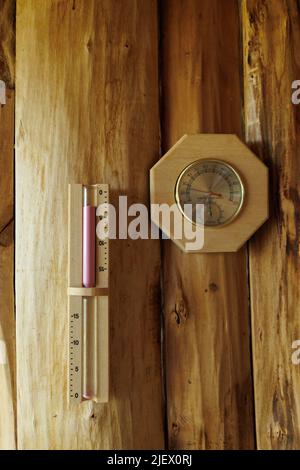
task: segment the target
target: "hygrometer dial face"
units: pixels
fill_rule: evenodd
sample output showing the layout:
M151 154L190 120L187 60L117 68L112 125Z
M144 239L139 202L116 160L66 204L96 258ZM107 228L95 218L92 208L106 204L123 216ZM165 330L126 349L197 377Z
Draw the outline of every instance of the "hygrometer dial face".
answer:
M203 159L195 162L186 167L181 173L177 181L175 191L176 201L183 215L192 222L202 225L213 227L221 226L230 222L236 217L242 206L244 198L244 188L240 177L236 171L228 164L219 160L211 159ZM204 209L202 217L196 209L196 204L203 204Z

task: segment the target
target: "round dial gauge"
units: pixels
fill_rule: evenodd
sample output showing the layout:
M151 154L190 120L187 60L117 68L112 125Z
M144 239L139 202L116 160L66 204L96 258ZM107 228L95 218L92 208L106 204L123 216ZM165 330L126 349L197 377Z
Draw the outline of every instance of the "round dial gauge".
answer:
M204 160L202 159L191 164L182 171L177 181L175 191L176 201L180 209L184 216L194 223L207 226L213 226L217 227L228 223L236 217L242 206L244 198L244 188L240 177L236 171L228 164L219 160L209 159ZM196 211L196 204L203 204L204 207L203 216L199 216L199 211Z

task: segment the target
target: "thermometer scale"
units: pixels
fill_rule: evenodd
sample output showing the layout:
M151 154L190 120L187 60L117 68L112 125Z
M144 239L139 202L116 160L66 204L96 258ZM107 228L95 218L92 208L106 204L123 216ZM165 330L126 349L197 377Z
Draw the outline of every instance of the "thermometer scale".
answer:
M242 207L244 199L244 187L240 175L231 165L216 159L203 159L195 162L187 166L181 173L176 184L176 201L183 215L194 223L202 224L207 227L217 227L222 226L231 222L237 217ZM197 204L203 204L204 208L204 220L196 220L196 212L194 209ZM185 212L184 204L191 204L193 209L192 214L192 221Z
M93 400L97 402L108 402L109 351L108 294L109 251L108 236L99 240L96 236L97 223L101 222L108 235L108 215L109 191L107 183L88 186L83 186L79 184L71 184L69 188L69 327L69 378L68 397L70 403L78 403L84 400ZM96 215L98 206L105 208Z

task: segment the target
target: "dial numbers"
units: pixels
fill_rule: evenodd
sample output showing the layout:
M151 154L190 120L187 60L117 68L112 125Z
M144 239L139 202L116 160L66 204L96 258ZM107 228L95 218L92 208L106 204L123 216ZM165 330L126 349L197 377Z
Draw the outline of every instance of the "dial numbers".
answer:
M218 160L200 160L193 163L184 169L177 180L175 191L176 201L183 215L193 222L207 226L220 226L228 223L236 217L242 206L244 197L244 190L242 182L238 174L230 165ZM203 204L204 208L203 221L196 211L196 204ZM184 207L185 204L192 204L192 218Z

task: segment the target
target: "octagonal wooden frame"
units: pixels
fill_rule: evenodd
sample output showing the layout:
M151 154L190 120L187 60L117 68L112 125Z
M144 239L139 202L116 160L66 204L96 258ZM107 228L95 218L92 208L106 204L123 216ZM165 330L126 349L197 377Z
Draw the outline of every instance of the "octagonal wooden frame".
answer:
M236 252L269 217L268 188L268 169L244 143L235 134L194 134L184 136L150 169L150 192L151 204L167 204L171 206L176 203L174 191L177 179L184 168L195 161L203 159L217 159L229 164L236 170L242 179L245 190L245 196L243 206L237 217L231 223L218 227L204 227L204 244L202 249L197 252ZM156 213L151 212L151 217L154 223L185 252L189 252L185 247L190 241L185 238L175 239L172 227L159 218ZM177 204L174 208L177 216L184 218ZM195 254L195 250L189 250Z

